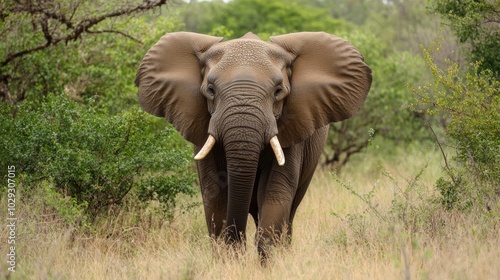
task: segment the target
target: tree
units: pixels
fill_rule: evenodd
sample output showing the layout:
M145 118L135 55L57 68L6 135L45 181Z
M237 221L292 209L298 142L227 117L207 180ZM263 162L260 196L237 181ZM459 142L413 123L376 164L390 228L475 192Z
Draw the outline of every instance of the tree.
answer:
M476 1L478 0L455 0L451 1L447 0L432 0L430 3L430 10L439 14L445 18L450 26L451 26L462 43L470 45L470 59L473 61L481 61L480 70L488 69L494 72L496 76L500 75L500 59L497 52L500 48L500 1L496 0Z
M498 201L500 190L500 88L499 78L500 62L497 56L499 45L500 1L449 1L435 0L430 3L430 9L444 16L445 22L449 23L464 45L463 47L471 49L469 57L472 62L470 65L460 65L455 62L451 63L443 70L435 62L434 55L441 47L440 42L427 47L422 47L424 56L433 78L429 84L413 85L412 89L416 97L415 110L429 114L441 115L445 119L444 130L447 137L444 140L436 136L436 141L442 152L445 165L446 175L436 182L436 187L441 195L440 200L446 209L464 209L476 204L488 207L491 201ZM455 155L449 161L443 143L448 143Z
M120 209L124 201L141 209L161 208L166 215L171 215L177 194L193 194L193 173L191 169L191 149L172 127L166 126L160 118L149 117L138 108L134 79L137 68L146 50L166 32L179 29L182 25L173 17L150 14L134 17L140 13L164 6L167 1L97 1L75 0L8 1L0 0L0 99L5 102L0 102L0 143L3 148L0 152L0 167L13 166L22 174L19 183L25 185L23 199L29 203L33 193L48 194L47 203L65 211L91 218L99 214L109 215L111 210ZM78 220L70 217L71 222Z
M446 176L435 183L441 195L441 202L447 209L468 207L475 203L486 204L500 194L500 83L490 69L482 70L479 63L475 63L463 72L457 63L452 63L445 70L441 70L433 60L432 52L440 47L433 46L429 49L423 48L425 59L434 78L433 83L421 85L415 85L411 88L417 99L417 105L425 109L427 114L445 115L447 121L445 126L446 140L436 139L438 145L441 149L445 165ZM443 148L445 142L457 154L449 161Z
M227 3L219 1L211 3L196 3L188 4L190 8L185 11L184 17L186 21L186 26L192 27L191 31L203 33L208 33L216 35L229 35L228 39L241 37L248 32L252 32L260 35L263 39L267 39L270 35L301 31L324 31L332 33L336 33L343 30L347 30L350 26L345 21L332 18L326 10L308 5L301 5L297 1L275 0L234 0ZM201 18L197 17L195 24L187 20L193 19L193 14L200 9L196 7L203 7L211 16L205 15ZM226 30L225 34L219 34L220 30Z
M65 79L58 72L71 69L60 69L59 61L64 59L65 51L74 52L73 44L87 36L106 34L115 34L132 40L136 40L123 29L115 28L116 19L144 12L166 4L166 0L146 1L129 1L124 4L116 5L116 2L78 0L74 1L58 0L17 0L3 0L0 9L0 32L2 39L0 46L0 93L3 100L13 104L25 99L27 94L46 93L65 86L60 81ZM59 56L51 56L47 53L48 49L57 50ZM65 65L61 67L70 67L70 65Z
M387 16L389 5L386 5L387 1L377 0L298 0L302 3L316 6L328 11L332 18L342 19L355 24L358 26L362 26L369 22L374 14L381 14L381 16Z

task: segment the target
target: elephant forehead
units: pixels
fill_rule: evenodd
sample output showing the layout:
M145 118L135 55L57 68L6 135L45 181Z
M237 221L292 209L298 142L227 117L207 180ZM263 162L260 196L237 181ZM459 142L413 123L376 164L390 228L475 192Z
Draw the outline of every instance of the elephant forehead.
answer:
M268 69L271 69L273 65L271 57L272 51L268 43L256 40L234 40L228 42L222 46L222 56L218 63L218 67L225 68L230 68L244 66L250 66L254 67L257 66L264 67Z

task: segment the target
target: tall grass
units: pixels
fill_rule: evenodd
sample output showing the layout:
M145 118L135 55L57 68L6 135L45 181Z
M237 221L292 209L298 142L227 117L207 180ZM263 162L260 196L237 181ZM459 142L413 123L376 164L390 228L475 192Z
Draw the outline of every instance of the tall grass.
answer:
M266 268L260 265L253 237L256 228L250 220L246 253L234 256L220 245L212 243L207 234L201 205L177 213L171 222L163 223L153 214L122 211L107 219L100 220L93 231L83 233L68 227L38 201L18 205L19 228L17 234L18 265L15 272L9 275L4 261L1 265L1 276L13 279L276 279L500 279L500 206L496 205L491 209L472 209L467 212L452 212L444 210L432 200L435 196L433 184L441 175L441 158L433 148L416 146L386 151L372 147L339 174L323 170L318 171L298 211L295 221L292 245L287 248L275 248ZM7 230L2 226L0 249L5 256ZM183 200L184 205L201 200L200 196ZM5 220L5 211L0 211L0 219ZM1 200L1 209L5 209L5 201Z

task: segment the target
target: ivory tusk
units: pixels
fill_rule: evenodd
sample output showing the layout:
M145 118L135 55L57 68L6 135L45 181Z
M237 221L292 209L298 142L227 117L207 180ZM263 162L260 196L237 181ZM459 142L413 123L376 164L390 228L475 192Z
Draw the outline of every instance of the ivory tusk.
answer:
M196 160L201 160L205 158L211 150L216 142L215 138L211 135L209 135L207 140L203 147L201 149L196 155L194 158Z
M271 137L270 144L274 152L276 158L279 165L282 166L285 164L285 157L277 136Z

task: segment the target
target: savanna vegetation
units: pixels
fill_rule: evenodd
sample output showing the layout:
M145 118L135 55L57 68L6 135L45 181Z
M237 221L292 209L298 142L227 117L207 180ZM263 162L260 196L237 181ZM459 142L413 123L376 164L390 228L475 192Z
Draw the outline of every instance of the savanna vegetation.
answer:
M1 181L0 219L7 225L12 221L16 227L3 226L0 230L0 277L10 279L452 279L500 279L500 80L500 15L499 0L472 1L422 0L294 0L170 1L0 0L0 157ZM192 157L192 148L169 124L143 112L136 103L135 70L146 51L165 33L182 30L236 38L251 30L265 40L271 35L299 31L324 31L346 38L359 48L373 71L373 84L365 105L355 118L331 125L328 141L315 177L295 219L294 238L291 247L276 249L266 268L261 266L251 237L246 254L234 255L221 244L212 244L207 235Z

